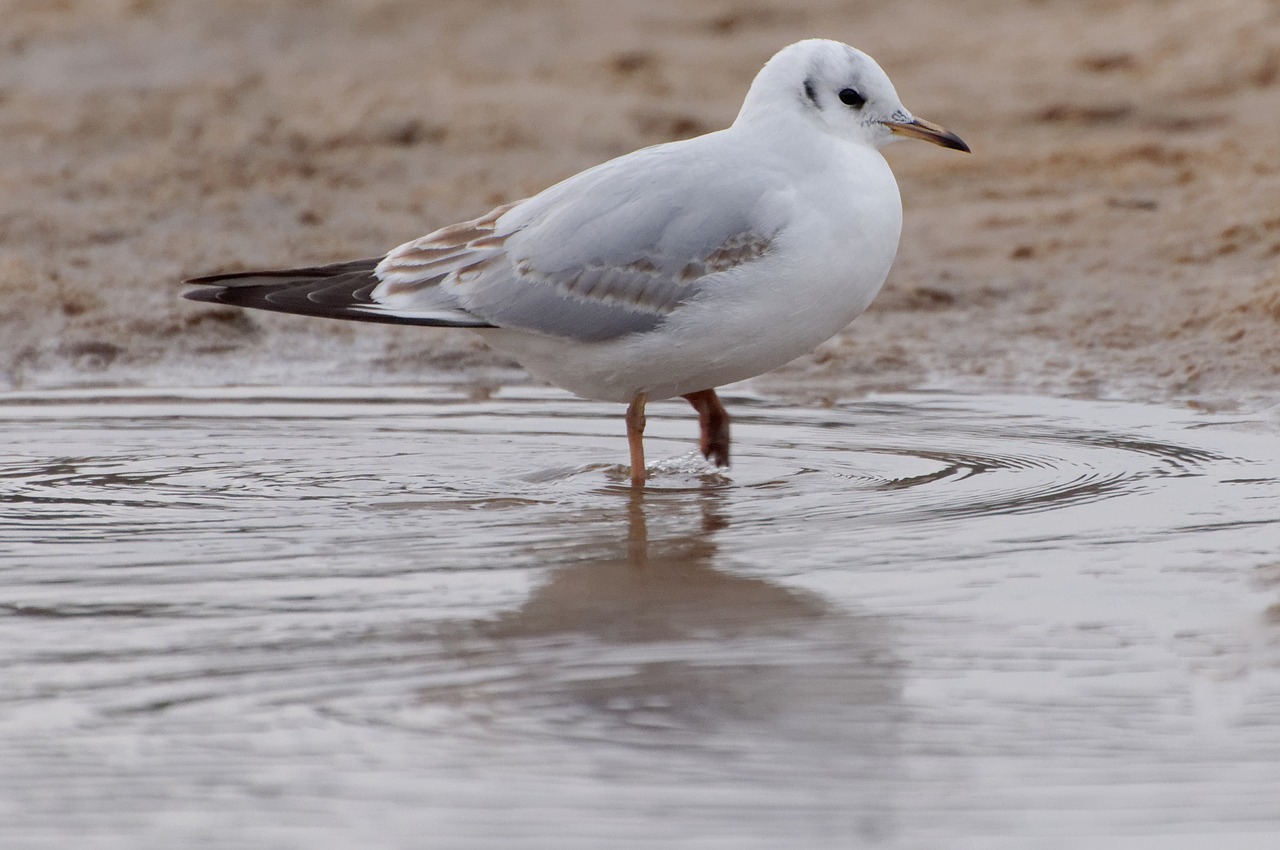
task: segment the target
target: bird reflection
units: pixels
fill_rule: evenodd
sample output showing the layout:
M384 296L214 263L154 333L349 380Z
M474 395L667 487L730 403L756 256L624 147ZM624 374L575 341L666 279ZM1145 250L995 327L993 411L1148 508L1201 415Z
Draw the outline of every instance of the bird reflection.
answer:
M493 725L518 714L521 727L533 723L541 733L625 746L679 748L687 758L713 750L762 760L761 769L812 774L846 770L861 760L879 761L890 755L901 690L899 667L888 646L886 627L876 619L834 608L819 596L744 574L750 568L721 553L718 537L731 529L731 488L708 487L698 491L664 492L651 488L603 502L578 539L600 538L558 555L546 582L519 609L492 621L476 623L449 641L470 674L466 687L433 689L423 696L448 703Z
M577 563L556 568L522 608L485 629L491 637L512 638L563 634L637 643L695 639L706 644L716 638L759 636L803 629L830 611L819 597L789 590L767 582L718 569L717 533L730 526L722 495L715 490L694 494L629 493L625 501L626 538L587 543L566 559Z

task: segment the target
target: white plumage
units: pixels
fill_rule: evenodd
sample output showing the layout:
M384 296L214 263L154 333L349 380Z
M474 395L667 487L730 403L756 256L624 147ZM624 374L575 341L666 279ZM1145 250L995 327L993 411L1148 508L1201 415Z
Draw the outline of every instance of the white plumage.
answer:
M813 349L863 312L878 292L893 262L901 229L901 204L896 182L879 148L899 133L967 151L955 135L914 117L903 107L888 77L869 56L838 42L808 39L783 49L758 74L732 127L696 138L647 148L594 167L529 198L401 245L382 258L318 268L212 276L191 281L211 287L189 294L199 300L343 318L476 328L493 347L508 353L537 376L587 398L631 402L633 481L644 481L640 437L645 399L687 396L702 416L704 452L721 464L728 460L728 421L713 388L761 374Z

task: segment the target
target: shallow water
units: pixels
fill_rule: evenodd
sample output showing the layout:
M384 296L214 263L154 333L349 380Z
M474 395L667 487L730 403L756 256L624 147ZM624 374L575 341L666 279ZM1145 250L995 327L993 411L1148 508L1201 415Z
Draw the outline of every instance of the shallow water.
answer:
M1240 419L1117 403L913 393L815 410L752 397L734 398L736 466L722 475L688 454L697 427L684 404L651 405L648 447L656 478L642 495L627 488L621 409L526 389L476 401L446 390L307 391L73 392L0 395L0 670L0 846L588 848L1206 846L1280 846L1280 431L1274 417Z

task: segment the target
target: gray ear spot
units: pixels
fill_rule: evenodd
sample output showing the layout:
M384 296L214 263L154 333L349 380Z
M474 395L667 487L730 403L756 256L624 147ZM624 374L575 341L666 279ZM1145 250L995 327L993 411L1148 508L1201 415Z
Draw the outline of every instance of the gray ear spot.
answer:
M807 78L803 85L804 93L807 98L815 107L819 106L815 84L812 78Z

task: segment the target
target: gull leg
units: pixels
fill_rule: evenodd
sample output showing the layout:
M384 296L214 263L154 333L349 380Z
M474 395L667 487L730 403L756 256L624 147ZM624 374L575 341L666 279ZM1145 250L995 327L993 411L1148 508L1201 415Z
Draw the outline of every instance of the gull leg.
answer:
M638 393L633 399L628 408L625 418L629 443L631 463L631 482L633 487L643 487L646 479L646 474L643 445L643 435L646 422L645 415L646 397L645 393Z
M713 389L707 389L682 396L694 407L698 414L701 432L700 447L703 455L718 467L729 467L729 452L730 442L729 425L730 417Z

